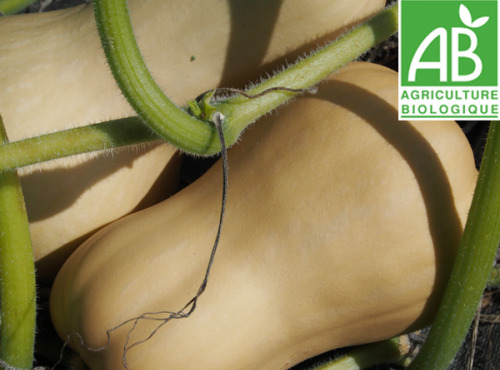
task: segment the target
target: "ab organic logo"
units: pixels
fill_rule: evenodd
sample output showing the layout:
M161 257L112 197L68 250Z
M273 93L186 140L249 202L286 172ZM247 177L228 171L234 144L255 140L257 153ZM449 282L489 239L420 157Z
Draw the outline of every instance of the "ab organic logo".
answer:
M498 0L401 0L399 11L400 26L399 45L399 120L414 119L429 120L444 119L467 120L483 120L499 119L500 115L499 104L499 17Z

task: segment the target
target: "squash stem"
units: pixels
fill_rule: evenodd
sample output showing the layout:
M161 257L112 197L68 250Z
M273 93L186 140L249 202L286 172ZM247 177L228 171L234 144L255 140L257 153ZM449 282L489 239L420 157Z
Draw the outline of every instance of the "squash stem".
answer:
M214 127L209 123L190 115L170 101L153 79L144 62L135 39L127 7L126 0L94 0L94 10L101 41L111 70L124 95L143 121L164 139L186 152L201 155L211 155L220 152L220 145ZM306 89L316 84L333 72L357 57L398 30L398 7L396 3L349 33L312 55L250 90L251 95L273 87L280 86L291 88ZM226 117L224 135L228 146L233 144L244 129L255 120L293 97L296 93L282 91L270 93L258 99L244 99L240 96L228 100L218 107Z
M500 122L492 122L490 127L482 163L476 188L468 218L451 275L436 317L428 337L419 354L407 369L416 370L430 370L447 369L452 360L458 351L466 335L475 314L480 301L487 281L490 276L497 249L500 242Z
M28 220L19 179L16 172L5 172L0 175L0 361L0 368L32 369L35 333L36 303L35 274L34 262ZM0 116L0 142L6 142L8 139Z
M343 356L334 359L314 367L310 370L359 370L369 368L380 364L389 363L403 363L409 354L410 350L409 338L405 335L380 342L364 345L354 349Z
M136 117L130 117L87 126L75 128L4 144L0 146L0 173L36 163L67 156L129 145L161 140Z

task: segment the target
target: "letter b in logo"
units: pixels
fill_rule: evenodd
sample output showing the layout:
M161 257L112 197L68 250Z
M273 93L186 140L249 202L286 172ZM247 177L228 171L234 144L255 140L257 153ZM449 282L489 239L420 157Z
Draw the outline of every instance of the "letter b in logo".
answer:
M457 28L453 27L452 30L451 55L451 65L452 81L471 81L477 78L482 73L482 62L478 55L474 53L477 47L477 43L478 43L476 34L470 28ZM461 58L466 58L471 60L474 64L474 68L473 72L462 76L459 72L459 65ZM468 36L471 45L468 49L463 51L459 50L460 39L460 35L464 35Z

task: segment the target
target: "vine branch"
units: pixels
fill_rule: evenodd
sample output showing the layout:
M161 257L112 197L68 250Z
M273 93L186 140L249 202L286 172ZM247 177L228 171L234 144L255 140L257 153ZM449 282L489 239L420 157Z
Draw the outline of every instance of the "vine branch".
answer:
M112 32L108 34L108 28L120 28L119 24L112 27L104 26L108 22L115 23L112 3L118 3L121 8L120 16L128 18L125 1L121 0L96 0L95 4L96 14L100 19L103 42L119 82L125 80L123 84L130 87L123 88L124 94L129 94L129 100L139 99L133 106L139 113L140 118L131 117L53 133L6 144L0 145L0 172L62 157L104 149L153 141L163 138L187 152L200 155L213 155L219 153L221 149L216 132L212 124L196 118L171 103L160 102L169 101L152 79L143 80L142 77L149 74L137 48L132 31L122 47ZM300 93L308 90L327 76L368 50L398 30L397 4L380 13L345 35L266 81L243 93L247 96L235 96L223 101L219 101L213 109L222 112L226 116L224 134L227 145L231 146L246 127L258 118ZM129 53L140 59L139 66L127 66ZM153 129L157 134L153 134L149 129L140 126L141 120L145 120L149 128L149 120L154 120ZM127 75L128 69L134 78L121 77ZM170 138L170 134L176 136L179 140ZM262 95L265 90L273 90L269 93ZM132 42L135 47L130 47L128 42ZM144 83L146 87L135 86ZM154 111L150 114L146 115L150 109ZM122 55L123 47L127 52ZM125 31L115 31L121 34Z
M492 122L490 128L482 161L478 180L468 218L451 275L436 317L428 337L416 359L411 363L408 369L413 370L446 370L463 342L475 314L491 272L497 249L500 241L500 122Z
M94 0L94 10L101 41L111 70L122 92L142 120L160 136L185 152L201 155L211 155L221 152L220 144L213 126L209 122L196 118L172 103L153 79L140 53L133 31L125 0ZM245 92L250 95L257 95L264 90L278 87L292 89L309 89L333 72L354 59L391 35L398 30L398 3L387 8L347 34L292 66ZM247 99L241 96L233 97L215 107L226 117L224 135L228 146L232 145L247 126L257 119L295 96L297 92L282 90L263 95L257 99Z
M0 361L7 363L11 368L32 369L35 334L36 302L35 275L34 262L28 220L20 182L16 172L11 171L0 174ZM7 142L7 135L0 115L0 142Z
M152 132L136 117L130 117L66 130L65 130L0 145L0 173L22 167L58 158L97 151L161 140L162 139Z

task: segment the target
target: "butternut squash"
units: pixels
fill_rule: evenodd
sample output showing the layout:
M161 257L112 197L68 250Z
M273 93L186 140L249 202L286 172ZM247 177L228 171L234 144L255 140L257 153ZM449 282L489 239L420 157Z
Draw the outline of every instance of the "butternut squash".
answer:
M292 59L315 44L332 37L345 27L380 10L385 2L381 0L316 0L312 3L299 0L253 2L209 0L194 3L180 0L129 0L131 15L141 49L158 82L175 102L181 103L221 84L228 86L242 85L286 58ZM12 140L134 114L117 88L107 67L98 37L91 5L87 5L65 10L33 15L22 15L0 18L0 109L9 136ZM134 151L119 151L103 160L88 155L36 166L37 171L22 171L22 180L30 218L35 257L38 262L39 277L52 276L69 253L90 233L125 214L159 201L176 187L178 160L175 149L164 144Z
M470 146L456 122L397 122L397 74L385 67L364 63L352 63L319 87L316 96L304 96L253 126L229 152L229 190L225 225L207 288L190 318L171 321L147 341L127 351L128 369L285 369L307 358L334 348L377 341L430 324L448 278L472 196L477 174ZM65 339L70 331L80 333L86 346L97 347L106 345L106 330L146 312L177 311L196 293L205 271L217 225L221 187L220 162L197 181L168 200L116 222L96 234L74 252L55 279L51 296L51 318L60 336ZM90 352L73 335L71 345L92 369L122 369L123 347L132 322L111 333L109 347L100 352ZM148 337L158 322L141 320L132 333L129 344Z

